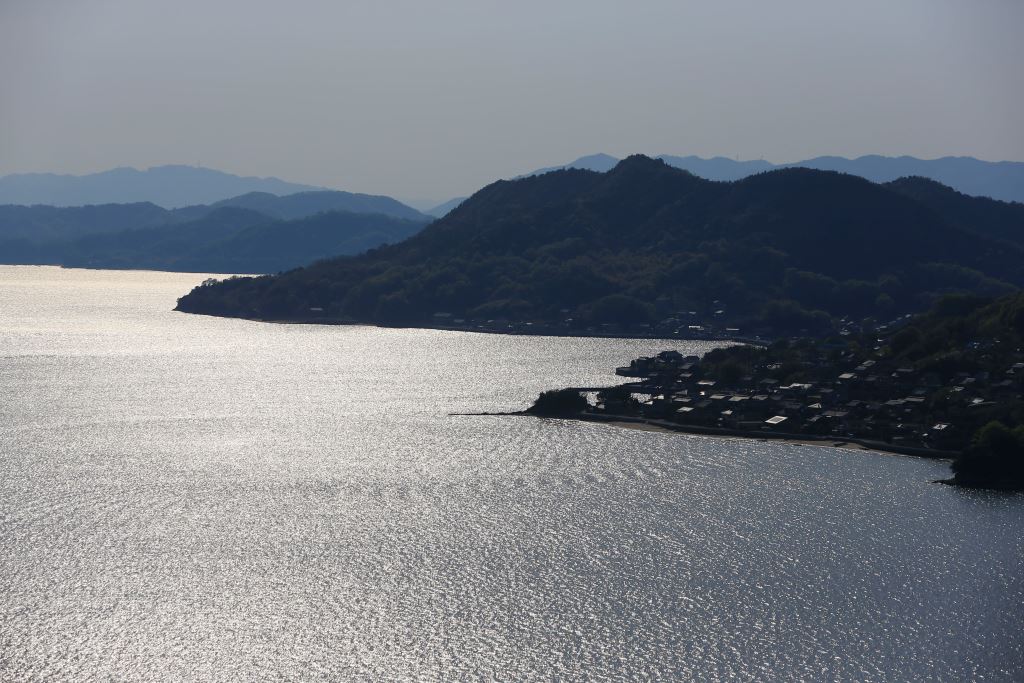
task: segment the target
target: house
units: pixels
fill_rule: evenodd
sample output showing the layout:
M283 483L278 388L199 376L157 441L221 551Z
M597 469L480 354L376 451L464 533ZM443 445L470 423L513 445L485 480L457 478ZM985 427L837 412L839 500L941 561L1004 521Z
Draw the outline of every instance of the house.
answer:
M962 436L953 424L940 422L932 426L928 433L928 440L933 447L946 450L953 450L959 448Z
M844 430L848 429L849 425L848 417L849 415L848 411L834 410L829 410L822 413L821 416L829 421L835 429Z

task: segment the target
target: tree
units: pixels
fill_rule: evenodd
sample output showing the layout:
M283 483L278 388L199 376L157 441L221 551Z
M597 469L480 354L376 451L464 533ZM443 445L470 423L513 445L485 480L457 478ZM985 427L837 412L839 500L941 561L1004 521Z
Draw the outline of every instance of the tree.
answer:
M608 323L620 325L626 327L638 324L649 323L653 318L653 310L652 306L636 298L622 294L612 294L596 300L580 308L580 318L589 324L599 324Z
M976 433L971 444L951 466L954 473L954 480L959 483L998 488L1019 488L1024 482L1024 425L1012 430L1001 422L993 421L987 424Z
M526 412L538 416L548 416L552 417L573 415L585 411L588 406L588 402L578 391L570 389L562 389L542 392L534 403Z

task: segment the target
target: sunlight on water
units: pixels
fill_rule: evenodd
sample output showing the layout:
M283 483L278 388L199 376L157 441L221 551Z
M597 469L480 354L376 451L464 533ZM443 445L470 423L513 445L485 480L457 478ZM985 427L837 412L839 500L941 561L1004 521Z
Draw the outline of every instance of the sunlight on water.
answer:
M611 370L636 356L674 347L699 353L711 347L701 343L496 336L419 330L269 325L172 313L175 298L203 279L202 275L0 266L0 680L675 680L1022 681L1024 497L965 492L928 483L946 472L943 463L830 449L639 432L607 426L512 417L453 417L449 413L522 409L544 388L615 383Z

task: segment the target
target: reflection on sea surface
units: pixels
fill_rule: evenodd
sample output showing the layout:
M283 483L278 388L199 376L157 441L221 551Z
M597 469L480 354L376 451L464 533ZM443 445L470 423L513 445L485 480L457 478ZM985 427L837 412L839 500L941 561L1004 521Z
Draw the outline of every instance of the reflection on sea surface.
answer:
M496 336L418 330L274 325L173 314L173 301L204 275L0 267L0 679L96 679L615 680L1019 680L1024 677L1020 633L1024 620L1021 571L1024 498L962 491L928 483L945 473L944 463L833 449L650 433L582 423L499 417L452 417L449 413L523 408L546 387L615 383L611 368L670 345L692 353L709 347L696 343Z

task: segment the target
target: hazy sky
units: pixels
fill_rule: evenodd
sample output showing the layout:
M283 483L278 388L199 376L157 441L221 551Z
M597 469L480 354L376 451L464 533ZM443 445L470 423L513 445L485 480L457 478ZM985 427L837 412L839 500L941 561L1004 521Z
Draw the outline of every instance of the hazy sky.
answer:
M90 172L120 165L199 164L229 171L409 198L444 198L469 192L493 180L600 151L622 156L632 152L737 156L783 162L824 154L970 155L992 160L1024 160L1024 2L1017 0L673 1L531 0L504 1L274 0L0 0L0 174L29 171Z

